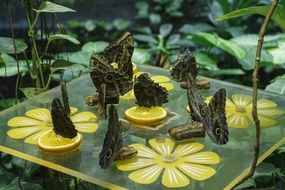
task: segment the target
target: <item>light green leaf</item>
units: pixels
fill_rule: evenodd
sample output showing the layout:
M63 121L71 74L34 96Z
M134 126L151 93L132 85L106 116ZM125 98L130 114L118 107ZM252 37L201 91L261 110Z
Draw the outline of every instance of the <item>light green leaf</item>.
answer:
M28 87L26 88L20 88L20 89L23 93L28 99L33 98L35 96L40 94L45 91L45 90L41 88Z
M57 60L53 62L50 67L51 72L55 72L59 70L86 70L86 66L85 68L83 65L76 63L71 62L66 60Z
M220 69L218 70L214 70L210 73L208 73L208 76L212 76L223 75L243 75L245 74L243 70L239 69Z
M141 34L138 34L133 36L136 40L150 43L155 44L159 43L157 41L153 36Z
M193 53L197 63L199 67L203 67L208 69L209 70L216 70L218 69L217 65L217 61L213 58L207 53L202 51L196 51Z
M152 12L149 16L149 19L152 24L157 24L161 22L161 18L160 15L153 13Z
M173 46L174 45L178 45L178 44L180 41L181 35L177 34L173 34L169 36L166 42L166 47Z
M92 54L92 52L88 52L81 51L77 52L76 52L71 55L69 59L65 59L67 60L74 63L77 63L88 66L90 61L90 58Z
M48 41L50 42L56 40L66 40L78 45L79 44L81 43L76 39L73 37L69 35L63 34L54 34L56 35L52 35L48 37Z
M251 14L259 14L265 16L266 16L270 8L270 5L266 5L268 6L257 6L245 8L237 10L234 11L221 16L219 16L218 15L217 20L224 20L238 17ZM272 16L272 20L280 27L283 32L285 32L285 10L283 7L279 6L277 6Z
M14 54L15 53L14 49L13 40L12 38L4 37L0 37L0 53L10 54ZM17 39L15 39L16 51L17 54L23 52L27 49L27 45L24 41Z
M173 27L173 25L171 24L165 24L161 25L159 29L159 33L164 37L168 36L170 33Z
M132 61L136 64L145 64L149 62L150 60L150 55L147 49L137 48L135 48L134 51L132 58Z
M199 23L197 24L186 24L182 26L179 30L180 32L188 34L194 34L199 32L203 32L210 31L214 29L211 25L204 23Z
M84 52L88 52L95 53L104 51L104 50L108 45L110 43L103 41L99 41L95 42L88 42L83 45L81 50Z
M126 30L130 25L130 21L129 21L122 19L115 19L113 22L113 24L117 30Z
M284 64L285 62L285 41L278 41L278 47L276 48L272 48L268 50L269 54L271 54L273 58L273 63L276 64Z
M53 3L53 2L46 1L44 2L40 5L39 9L35 9L33 10L39 13L43 12L48 13L55 13L72 12L76 12L76 11L67 7Z
M202 39L212 44L212 45L217 47L231 54L240 59L246 57L246 52L243 47L236 43L232 42L228 40L223 39L216 35L202 32L200 32L196 34L195 33L194 37L197 37Z
M1 54L1 60L5 63L5 67L0 67L0 77L6 77L13 76L17 74L18 74L17 66L17 62L13 57L8 55L9 54ZM19 72L22 73L27 71L27 70L26 66L19 61Z
M266 86L265 90L268 91L276 93L283 95L285 95L285 84L284 80L280 79L277 79L276 81Z
M84 24L84 28L89 32L90 32L96 29L96 27L95 23L91 20L87 20Z

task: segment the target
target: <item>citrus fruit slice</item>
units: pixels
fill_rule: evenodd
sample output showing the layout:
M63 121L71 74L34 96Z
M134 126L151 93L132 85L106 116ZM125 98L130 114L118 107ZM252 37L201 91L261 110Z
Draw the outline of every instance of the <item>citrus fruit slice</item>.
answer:
M39 148L45 151L50 152L67 152L72 150L78 147L80 144L82 137L83 136L78 133L77 136L72 139L61 137L60 135L56 135L54 131L53 130L49 130L41 135L38 139L38 144Z
M126 119L134 123L141 125L154 125L165 119L167 115L167 111L164 108L160 107L154 107L150 108L142 107L135 106L137 107L132 107L128 109L125 111L125 115Z

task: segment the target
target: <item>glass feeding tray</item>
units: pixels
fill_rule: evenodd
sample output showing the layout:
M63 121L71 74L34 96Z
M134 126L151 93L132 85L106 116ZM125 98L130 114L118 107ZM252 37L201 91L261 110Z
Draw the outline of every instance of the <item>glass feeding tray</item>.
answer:
M82 179L109 189L164 189L166 188L162 182L163 172L158 175L157 179L150 184L140 184L130 179L130 174L136 170L128 171L119 170L115 162L108 169L101 169L99 163L99 156L107 129L108 121L104 120L97 121L99 128L93 133L82 133L83 137L81 144L77 150L66 153L50 153L40 150L36 145L25 143L24 139L14 139L7 135L7 131L11 130L7 123L12 118L18 116L24 116L27 111L37 108L50 108L53 97L61 97L61 92L59 86L8 109L0 113L0 151L13 155L18 157L44 166ZM205 98L214 94L219 89L224 87L227 91L227 97L232 100L231 104L227 104L227 112L231 114L228 119L229 125L234 126L229 128L229 141L226 145L220 146L212 143L208 136L191 140L203 145L203 151L215 152L219 157L219 163L210 165L216 172L209 178L202 180L197 180L192 178L187 175L189 182L186 189L210 189L214 190L227 189L231 189L246 173L249 169L253 156L253 146L255 139L255 132L253 123L247 113L248 107L241 107L241 105L250 104L251 88L217 80L209 79L211 83L211 90L203 92L203 97ZM285 97L275 94L263 91L259 91L258 96L260 100L260 114L262 123L260 149L259 164L276 149L281 145L285 143L285 132L284 128L285 118L281 110L285 111ZM169 112L177 114L167 123L158 129L148 130L144 128L129 128L123 125L123 137L124 145L139 143L151 148L149 144L149 140L159 136L164 136L169 140L168 129L178 125L185 124L189 120L189 113L186 111L187 101L186 91L180 88L178 83L171 81L175 86L169 93L169 102L163 105ZM95 93L95 88L92 82L89 73L74 80L67 84L67 89L69 96L70 106L76 107L80 111L88 111L97 114L97 107L90 107L85 104L84 97ZM138 68L139 72L148 72L151 76L158 75L163 75L169 77L169 71L155 67L139 65ZM129 108L135 105L135 99L121 99L119 105L116 105L120 118L124 118L124 111ZM174 175L172 180L177 180Z

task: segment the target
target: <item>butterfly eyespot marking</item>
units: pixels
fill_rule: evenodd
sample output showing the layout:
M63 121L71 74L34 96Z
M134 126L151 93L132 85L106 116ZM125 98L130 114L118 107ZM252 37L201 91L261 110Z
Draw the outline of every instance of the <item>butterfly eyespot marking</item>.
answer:
M146 94L149 95L153 95L154 92L152 88L147 88L145 91Z
M189 67L185 64L183 64L182 67L182 69L187 69Z
M221 133L221 132L220 128L216 128L215 131L215 133L218 137Z
M107 74L105 77L106 82L112 82L113 80L113 76L111 74Z
M107 151L106 156L107 160L108 159L112 156L112 149L110 147Z

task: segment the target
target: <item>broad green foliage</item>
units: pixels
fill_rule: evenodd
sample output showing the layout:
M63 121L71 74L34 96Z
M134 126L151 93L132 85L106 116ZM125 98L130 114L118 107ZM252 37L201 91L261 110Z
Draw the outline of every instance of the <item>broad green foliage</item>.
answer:
M199 44L199 40L205 41L231 54L240 59L245 58L246 56L246 52L243 47L237 44L230 41L224 39L218 36L218 35L201 32L200 32L195 34L192 36L191 34L190 38L194 37L199 38L195 40L197 41ZM192 39L194 40L196 39Z
M285 73L284 75L276 77L271 84L268 85L265 90L277 93L284 95L285 95Z
M0 53L13 54L15 53L14 44L13 45L13 40L12 38L4 37L0 37ZM16 52L17 54L20 53L24 52L27 48L27 44L23 41L21 40L15 39Z
M81 49L82 51L87 52L95 53L103 51L108 45L110 43L103 41L98 41L96 42L88 42L83 45Z
M268 6L257 6L245 8L237 10L234 11L221 16L217 17L217 20L222 20L234 18L247 15L254 14L259 14L265 16L268 12L270 8L270 5L266 5ZM277 6L274 13L272 17L272 20L280 27L283 32L285 32L285 10L283 7Z
M73 37L69 35L63 34L55 34L53 35L52 35L48 37L48 41L51 42L55 40L66 40L78 45L79 44L81 43L76 39Z
M38 9L34 9L36 12L41 13L57 13L72 12L76 12L76 11L67 7L56 4L52 2L46 1L42 3Z
M2 62L1 66L2 65L5 64L5 66L1 67L0 68L0 77L8 77L16 75L18 73L17 66L17 61L11 56L7 54L2 54L1 53L0 58L1 56L0 63ZM27 67L25 65L24 61L19 61L19 72L22 73L27 71Z

